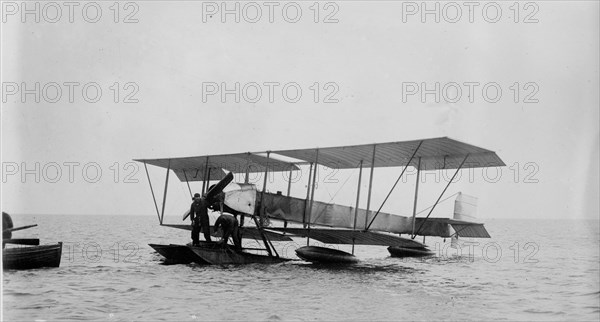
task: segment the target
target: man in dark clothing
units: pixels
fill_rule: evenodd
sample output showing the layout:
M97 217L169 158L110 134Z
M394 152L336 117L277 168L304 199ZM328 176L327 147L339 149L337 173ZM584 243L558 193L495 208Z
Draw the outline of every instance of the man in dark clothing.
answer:
M238 222L236 218L232 215L227 214L223 214L219 216L215 223L214 228L216 232L220 227L222 230L222 243L225 247L230 236L232 237L236 251L241 251L241 243L240 236L238 232Z
M208 213L208 203L205 197L201 197L199 193L195 193L193 202L190 209L190 216L192 223L192 234L193 245L199 245L199 235L201 231L202 231L206 241L211 242L210 229Z

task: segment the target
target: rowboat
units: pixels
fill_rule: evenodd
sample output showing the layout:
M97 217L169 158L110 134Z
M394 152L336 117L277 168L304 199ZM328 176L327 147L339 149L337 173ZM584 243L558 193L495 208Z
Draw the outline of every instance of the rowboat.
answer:
M36 224L18 227L14 227L11 216L7 212L2 212L3 236L2 250L3 269L31 269L45 267L59 267L62 253L62 242L50 245L39 245L40 241L36 238L12 238L13 232L27 229L38 226ZM16 245L20 246L6 248L6 244Z
M35 246L25 247L12 247L3 249L3 269L30 269L46 267L59 267L62 253L62 242L52 245Z

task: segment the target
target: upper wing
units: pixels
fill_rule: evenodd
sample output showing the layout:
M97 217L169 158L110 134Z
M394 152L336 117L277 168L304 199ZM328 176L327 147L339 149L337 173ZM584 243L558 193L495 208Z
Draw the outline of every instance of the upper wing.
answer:
M416 140L334 147L269 151L269 157L265 156L265 152L254 152L174 158L148 159L134 159L139 162L173 170L181 181L200 181L204 180L206 170L210 168L210 180L221 180L225 174L222 169L235 173L256 172L263 172L267 170L271 172L298 170L297 164L316 163L323 166L339 169L349 169L358 168L361 163L363 167L370 167L374 161L373 167L398 167L407 165L416 167L419 159L421 163L420 170L451 169L458 168L464 158L469 156L461 168L470 168L504 166L504 162L492 151L445 137ZM412 163L407 164L416 149Z

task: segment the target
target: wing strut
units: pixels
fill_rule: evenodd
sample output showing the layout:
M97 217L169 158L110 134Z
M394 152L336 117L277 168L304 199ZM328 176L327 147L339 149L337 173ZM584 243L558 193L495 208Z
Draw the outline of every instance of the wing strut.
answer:
M373 151L371 164L371 168L369 182L369 186L367 200L367 204L365 216L365 231L369 229L370 224L368 225L367 226L369 215L371 198L372 186L374 171L375 164L376 150L376 144L374 144L373 147Z
M420 176L421 157L418 158L417 173L416 179L415 194L414 203L413 207L412 224L412 230L411 234L414 234L415 230L417 205L418 199L418 192L420 177Z
M190 195L190 197L194 197L193 196L190 185L189 184L185 170L186 169L182 169L186 182Z
M160 213L158 208L155 196L151 182L147 168L146 162L144 162L144 165L151 192L153 200L157 214L159 222L160 223L162 224L160 217Z
M262 224L262 219L260 223L256 218L256 216L252 216L262 239L269 256L273 256L272 249L275 250L270 241L266 236L264 232ZM260 204L259 215L261 218L265 211L264 202L263 203L264 198L264 194L266 191L267 182L268 174L268 163L265 167L265 171L264 175L265 175L263 182L263 188L261 193ZM270 151L267 151L267 163L270 157ZM276 251L277 257L279 257Z
M461 169L465 162L469 156L469 154L467 154L459 166L456 170L454 174L442 192L432 207L428 214L422 222L417 230L411 237L413 239L416 237L431 214L439 202L445 192Z
M267 180L268 174L268 167L265 167L265 170L263 184L263 188L261 194L260 200L261 210L264 209L263 198L264 200L264 194L266 191ZM270 157L270 152L267 152L267 161Z
M265 248L269 256L273 256L271 249L270 245L269 247L269 242L267 238L264 233L263 229L258 220L256 217L257 216L252 216L253 219L265 246Z
M162 212L161 214L160 221L161 226L163 222L163 221L167 195L169 174L170 172L170 165L171 163L169 159L168 166L166 176L164 193L163 198Z
M360 161L358 182L357 193L356 204L354 217L353 230L356 230L357 219L359 206L360 194L360 190L362 177L363 161L363 160ZM352 254L354 254L354 243L355 239L353 236L352 250Z
M305 207L303 215L303 228L306 228L306 214L308 210L308 206L310 194L311 179L312 175L312 170L313 164L311 161L309 171L309 176L307 186L307 194L306 198Z
M249 183L249 167L250 169L249 161L249 157L250 153L249 151L246 155L246 163L245 176L244 183L247 184Z
M307 221L308 225L307 246L309 246L310 236L310 224L313 207L314 201L314 195L316 183L317 175L318 164L319 154L319 149L316 149L315 166L313 170L313 179L311 191L310 204L308 212L308 219Z
M209 163L209 158L207 155L206 159L206 163L204 173L203 172L204 176L203 180L202 191L200 192L204 193L207 188L206 185L206 176L208 171Z
M204 192L204 193L208 193L210 186L210 179L212 167L208 167L208 170L206 176L206 188Z
M408 167L414 158L421 145L424 141L420 141L419 145L417 147L411 156L411 157L404 168L403 169L400 175L388 193L388 194L375 214L370 222L368 226L366 226L365 231L367 231L370 227L386 202L395 188L398 183ZM368 205L367 207L367 218L368 216Z
M290 167L288 182L287 195L289 198L291 191L292 179L293 167Z

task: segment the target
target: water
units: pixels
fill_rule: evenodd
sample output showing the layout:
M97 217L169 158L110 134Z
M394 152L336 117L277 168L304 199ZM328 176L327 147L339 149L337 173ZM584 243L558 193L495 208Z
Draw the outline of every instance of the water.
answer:
M160 265L162 258L149 247L147 243L188 243L189 232L158 226L153 216L12 216L16 226L37 223L40 228L16 233L14 237L39 237L43 244L64 241L61 268L3 272L3 316L6 321L25 320L279 320L594 320L600 320L599 221L490 220L485 224L493 238L472 240L480 245L464 246L460 257L440 239L428 237L427 242L439 255L428 260L390 258L385 247L358 246L356 253L363 262L351 267L316 266L297 260L275 265L218 266L178 265ZM291 243L275 243L279 252L293 258L296 245ZM305 240L297 239L297 246L305 244ZM341 246L342 250L350 251L349 246Z

